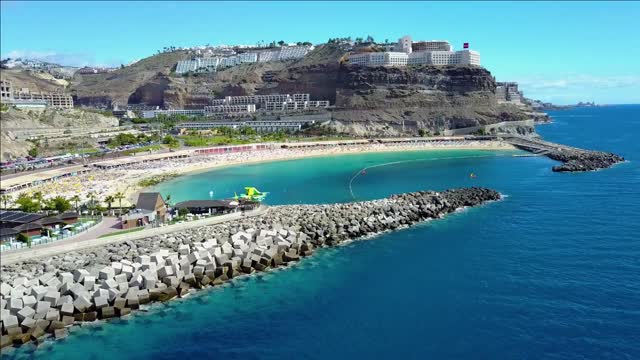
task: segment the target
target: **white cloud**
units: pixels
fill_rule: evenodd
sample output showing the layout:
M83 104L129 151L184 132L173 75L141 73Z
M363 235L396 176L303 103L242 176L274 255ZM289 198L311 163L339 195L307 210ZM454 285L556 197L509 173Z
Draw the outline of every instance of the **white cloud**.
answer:
M570 74L557 78L535 77L519 79L519 83L524 86L534 89L564 89L574 87L599 88L616 88L640 85L640 75L624 75L602 76L597 76L582 74Z
M6 54L2 54L1 58L20 58L37 60L69 66L81 67L86 66L112 66L119 65L119 61L113 61L113 63L103 64L97 62L92 54L84 53L67 53L51 51L16 50L13 50Z
M527 97L558 103L570 103L580 101L593 101L605 103L628 102L634 102L638 100L638 96L634 95L640 90L640 75L631 74L604 76L597 76L586 74L567 74L555 77L541 76L527 76L515 79L519 84L521 89Z

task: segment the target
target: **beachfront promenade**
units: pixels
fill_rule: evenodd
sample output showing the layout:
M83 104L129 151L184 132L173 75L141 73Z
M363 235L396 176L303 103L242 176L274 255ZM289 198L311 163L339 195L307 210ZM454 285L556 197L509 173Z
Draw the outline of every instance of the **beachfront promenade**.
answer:
M257 209L244 211L244 213L238 212L197 220L160 227L153 228L101 238L95 238L82 240L72 239L63 240L29 248L0 253L0 258L2 265L7 265L35 258L47 257L64 253L100 246L159 235L183 231L188 229L223 223L244 218L249 218L263 215L268 212L269 207L265 205L261 205Z

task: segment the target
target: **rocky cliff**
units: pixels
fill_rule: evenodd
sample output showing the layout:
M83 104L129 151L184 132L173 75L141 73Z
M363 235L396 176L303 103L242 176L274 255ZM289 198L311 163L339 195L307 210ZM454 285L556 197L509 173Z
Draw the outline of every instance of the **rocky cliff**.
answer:
M495 81L490 72L482 67L444 66L421 66L400 68L341 66L338 73L336 92L336 110L334 114L335 126L341 127L346 131L361 133L399 134L403 132L416 133L420 128L432 133L443 133L447 130L474 127L504 122L522 121L532 118L525 112L527 108L508 104L498 104L495 98ZM518 125L510 129L507 123L503 131L514 131L518 133L529 133L533 131L532 127Z

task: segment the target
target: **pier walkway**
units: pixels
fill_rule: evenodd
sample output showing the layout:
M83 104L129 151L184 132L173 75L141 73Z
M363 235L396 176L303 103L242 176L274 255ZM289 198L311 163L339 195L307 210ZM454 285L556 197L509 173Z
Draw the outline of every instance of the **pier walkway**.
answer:
M558 151L576 151L581 152L585 150L565 145L558 144L538 139L525 138L525 137L513 135L506 136L501 136L504 141L514 146L523 150L528 151L534 154L539 155L545 155L551 152Z

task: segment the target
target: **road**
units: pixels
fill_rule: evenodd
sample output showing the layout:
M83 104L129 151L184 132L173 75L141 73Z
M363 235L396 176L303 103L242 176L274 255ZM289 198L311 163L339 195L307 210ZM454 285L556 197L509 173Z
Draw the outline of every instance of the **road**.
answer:
M269 207L262 204L259 208L247 211L243 214L239 212L217 216L209 218L161 227L154 228L102 238L97 238L96 235L83 238L72 238L24 249L0 253L0 264L5 265L40 257L47 257L72 251L76 251L99 246L116 243L164 234L182 231L187 229L222 223L239 219L260 216L268 212Z

